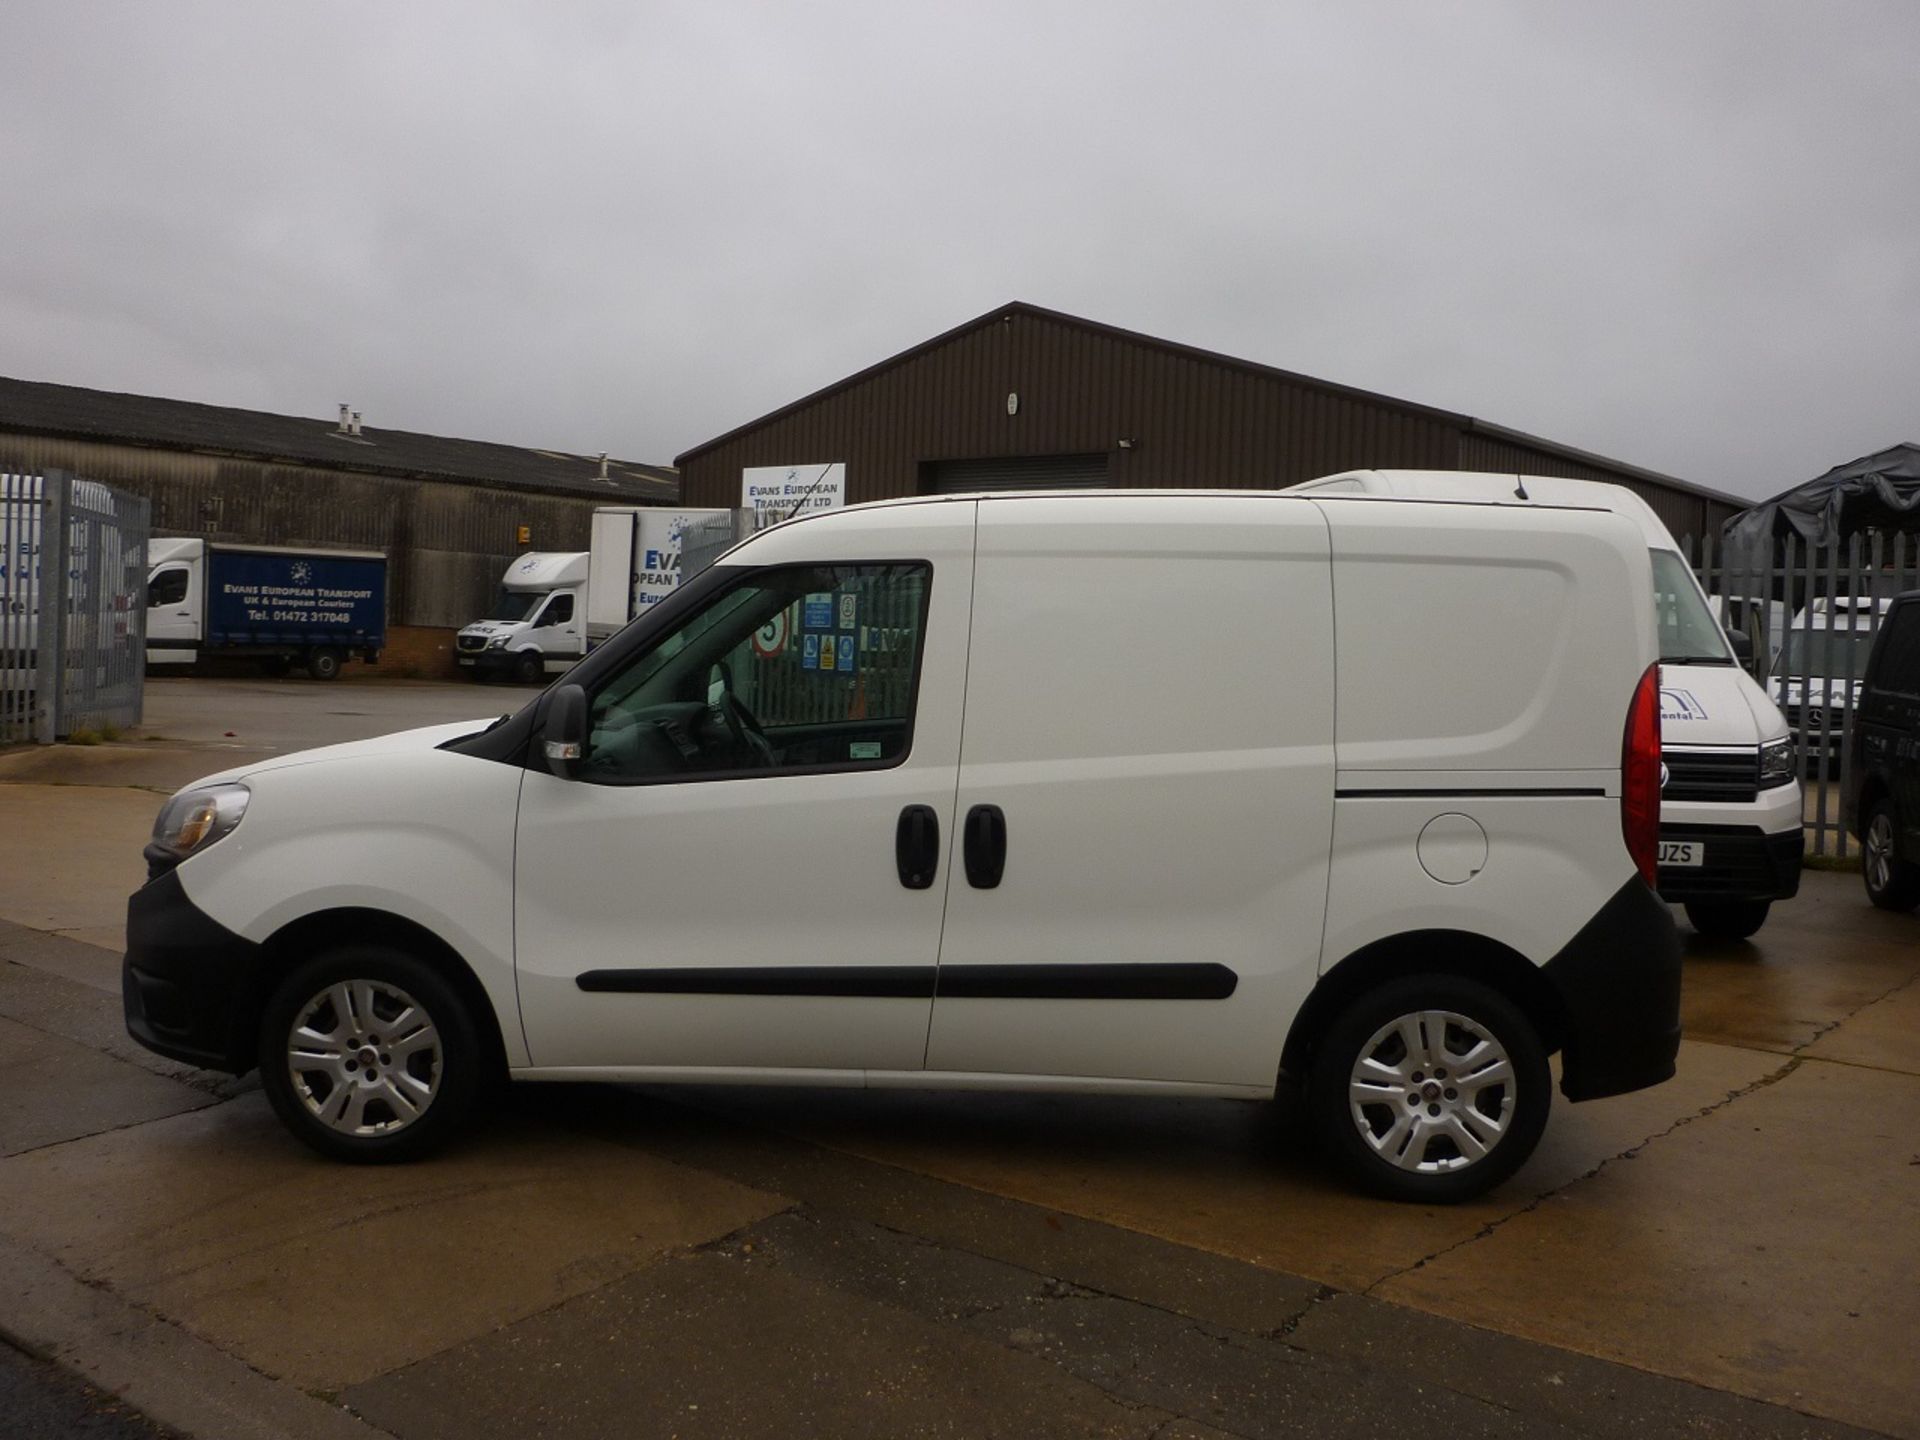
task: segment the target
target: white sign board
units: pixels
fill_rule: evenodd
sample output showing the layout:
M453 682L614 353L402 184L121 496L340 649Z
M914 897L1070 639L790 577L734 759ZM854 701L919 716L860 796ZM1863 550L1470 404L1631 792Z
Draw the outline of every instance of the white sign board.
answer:
M742 468L742 507L755 510L756 526L762 526L806 512L842 508L845 503L845 463Z

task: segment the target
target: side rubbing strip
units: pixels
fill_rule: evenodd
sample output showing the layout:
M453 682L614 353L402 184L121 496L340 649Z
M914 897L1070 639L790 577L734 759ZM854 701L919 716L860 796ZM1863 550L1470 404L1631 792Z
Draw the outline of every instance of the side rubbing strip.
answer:
M618 993L929 998L934 995L935 969L931 966L851 966L783 967L697 967L595 970L578 975L576 983L583 992Z
M1237 973L1217 963L1137 963L1133 964L1024 964L952 965L938 969L938 996L949 999L1211 1000L1229 998L1237 987ZM824 966L820 967L693 967L592 970L576 977L580 990L598 993L861 997L928 999L935 997L935 967Z
M1032 999L1200 1000L1224 999L1235 993L1237 973L1218 963L1134 963L1126 964L995 964L942 966L939 971L938 998L945 999L1027 998Z

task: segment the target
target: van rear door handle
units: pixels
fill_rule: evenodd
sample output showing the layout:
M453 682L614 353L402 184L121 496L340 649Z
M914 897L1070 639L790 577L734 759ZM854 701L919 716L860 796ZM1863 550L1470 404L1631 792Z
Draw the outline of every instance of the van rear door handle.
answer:
M901 812L896 829L896 863L901 884L908 889L926 889L931 887L937 870L939 846L939 826L936 812L929 805L908 805Z
M969 810L964 827L964 865L969 884L978 889L995 889L1003 877L1006 854L1006 825L1003 811L996 805L976 805Z

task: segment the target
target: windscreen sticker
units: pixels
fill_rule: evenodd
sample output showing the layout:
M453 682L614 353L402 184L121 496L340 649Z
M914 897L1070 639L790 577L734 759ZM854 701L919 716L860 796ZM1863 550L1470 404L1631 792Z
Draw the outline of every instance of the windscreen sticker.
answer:
M882 744L876 741L855 741L849 743L849 758L856 760L868 760L881 758Z
M1660 717L1662 721L1682 721L1705 720L1709 718L1705 708L1690 691L1662 686L1660 690Z

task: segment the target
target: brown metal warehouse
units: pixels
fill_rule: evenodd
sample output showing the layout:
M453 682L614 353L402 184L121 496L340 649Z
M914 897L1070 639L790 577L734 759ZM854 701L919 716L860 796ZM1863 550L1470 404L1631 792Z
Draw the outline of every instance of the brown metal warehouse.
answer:
M1337 471L1362 467L1478 470L1567 476L1622 483L1645 497L1676 536L1702 535L1745 506L1746 501L1469 417L1338 385L1016 302L1003 306L680 455L683 504L701 507L738 507L745 467L846 463L846 503L941 491L1068 486L1276 488Z

